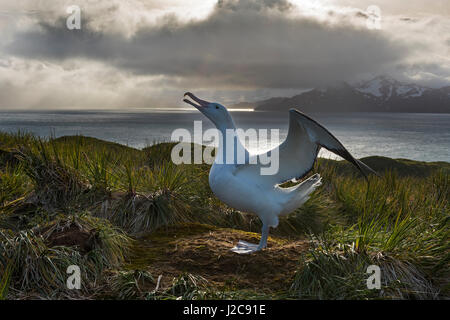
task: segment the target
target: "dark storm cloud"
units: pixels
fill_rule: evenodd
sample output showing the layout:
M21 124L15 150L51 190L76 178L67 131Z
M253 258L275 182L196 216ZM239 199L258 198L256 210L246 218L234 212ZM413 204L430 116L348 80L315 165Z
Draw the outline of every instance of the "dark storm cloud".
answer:
M349 80L360 74L374 73L378 74L389 69L404 58L410 49L400 42L391 40L385 33L342 21L333 24L291 14L294 7L287 1L279 0L241 1L219 1L212 13L205 20L183 23L173 16L168 16L157 25L140 27L131 37L105 29L95 30L89 26L97 18L84 12L83 30L73 31L66 29L64 17L52 23L40 21L39 28L16 35L6 48L8 53L17 56L61 61L81 58L104 62L117 68L141 75L161 75L191 79L200 86L217 85L278 88L307 87L332 83L336 81Z

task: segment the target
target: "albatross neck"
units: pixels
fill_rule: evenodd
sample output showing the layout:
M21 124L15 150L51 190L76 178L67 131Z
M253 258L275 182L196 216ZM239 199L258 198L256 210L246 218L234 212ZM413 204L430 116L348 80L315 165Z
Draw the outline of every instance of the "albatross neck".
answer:
M218 153L218 157L216 157L216 162L224 161L222 163L226 162L228 165L230 160L236 163L237 159L237 151L238 147L244 148L241 143L237 135L236 131L236 127L233 120L230 115L228 120L220 124L221 125L216 125L217 129L221 132L221 139L219 139ZM227 158L227 150L233 159L233 160ZM222 157L219 156L222 155Z
M235 123L234 122L230 115L227 120L220 123L221 124L216 124L217 129L225 136L227 130L230 130L235 131L236 129Z

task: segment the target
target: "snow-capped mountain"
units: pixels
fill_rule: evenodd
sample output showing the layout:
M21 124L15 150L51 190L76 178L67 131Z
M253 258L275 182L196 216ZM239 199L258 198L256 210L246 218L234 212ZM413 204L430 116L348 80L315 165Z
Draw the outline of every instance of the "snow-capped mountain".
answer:
M386 101L394 97L409 98L421 96L427 91L432 89L425 87L413 84L405 84L398 81L392 78L388 77L379 76L369 81L361 83L354 89L366 95L375 97L380 98Z
M386 76L379 76L374 79L353 85L345 83L331 87L325 88L317 88L289 98L285 98L279 97L253 103L240 103L238 107L252 107L258 110L286 110L293 107L306 112L418 112L443 113L450 113L450 86L437 89L424 87L416 84L406 84Z

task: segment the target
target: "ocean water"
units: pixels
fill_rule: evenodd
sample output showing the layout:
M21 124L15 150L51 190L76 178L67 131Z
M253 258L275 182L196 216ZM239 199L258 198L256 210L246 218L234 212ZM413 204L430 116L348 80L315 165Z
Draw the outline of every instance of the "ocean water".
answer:
M140 148L162 141L170 141L174 130L183 128L193 132L194 121L202 121L203 131L213 127L209 120L197 111L140 111L123 112L111 111L52 111L0 112L0 130L8 132L25 131L45 137L81 134ZM309 114L313 118L323 125L340 140L353 155L358 158L375 155L424 161L450 161L450 114L415 114L371 113L327 114ZM279 129L280 141L285 139L288 127L288 113L246 112L231 112L238 128L246 129ZM249 148L254 151L268 149L253 139L248 142ZM321 156L335 158L329 152L322 152Z

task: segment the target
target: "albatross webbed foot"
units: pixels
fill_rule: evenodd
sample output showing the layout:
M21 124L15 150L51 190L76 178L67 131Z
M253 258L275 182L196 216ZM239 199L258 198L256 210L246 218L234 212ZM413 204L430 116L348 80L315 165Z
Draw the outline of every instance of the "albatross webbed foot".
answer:
M259 245L250 243L240 240L236 246L231 249L231 251L232 251L239 254L247 254L258 251L267 247L267 240L269 231L269 227L268 225L264 223L263 226L261 239Z
M240 240L235 247L232 248L231 251L240 254L247 254L261 250L260 246L258 244L254 244L241 240Z

